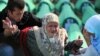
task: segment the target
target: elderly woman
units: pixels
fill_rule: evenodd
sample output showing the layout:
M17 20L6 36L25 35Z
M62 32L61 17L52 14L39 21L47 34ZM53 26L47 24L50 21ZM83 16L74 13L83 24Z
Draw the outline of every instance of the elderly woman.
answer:
M90 16L90 20L89 18L86 23L83 31L84 35L89 47L88 47L86 51L83 55L84 56L100 56L100 13L99 15L95 15L91 17Z
M59 27L59 23L58 16L57 15L53 13L50 13L44 16L42 24L43 24L42 27L35 26L29 29L30 28L27 28L22 31L21 30L20 41L21 45L26 53L25 52L26 56L28 55L26 54L31 54L28 56L64 56L64 42L67 37L67 34L65 29Z

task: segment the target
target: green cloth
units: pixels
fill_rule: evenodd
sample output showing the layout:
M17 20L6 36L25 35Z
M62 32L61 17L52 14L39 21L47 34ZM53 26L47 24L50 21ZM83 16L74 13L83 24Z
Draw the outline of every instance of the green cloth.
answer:
M45 14L50 13L50 10L48 5L47 4L43 4L40 8L41 8L40 11L35 15L38 17L42 19L43 18Z
M83 41L83 43L82 47L85 48L87 47L87 44L82 33L81 32L81 31L78 25L76 24L71 24L68 30L67 29L68 33L68 40L71 41L78 39L79 35L80 37Z
M70 2L70 0L58 0L57 5L56 3L55 7L59 12L61 10L60 5L61 7L62 3L67 2L71 5L72 8L75 8L73 3Z
M97 14L93 8L91 6L87 6L83 12L82 21L82 22L84 25L87 20L88 19L92 16L96 14Z
M36 7L34 3L30 0L24 0L28 7L27 7L24 9L27 10L26 8L28 8L29 13L30 12L34 12L33 11L35 8Z
M86 2L90 4L90 6L94 8L94 5L90 2L87 0L77 0L76 5L75 3L75 8L78 10L80 10L83 3Z
M0 0L0 11L1 11L7 6L8 0Z
M76 4L75 5L76 9L79 10L80 10L80 8L83 2L87 2L89 0L77 0Z
M81 21L76 15L69 4L65 4L64 6L63 4L62 10L59 16L60 26L62 27L64 23L64 22L66 19L67 18L71 17L75 19L78 23L81 28L82 22Z
M100 0L96 0L95 3L95 7L99 9L100 9Z
M0 2L8 3L8 0L0 0Z
M0 11L1 11L5 8L7 4L3 3L0 2Z
M44 2L48 4L49 5L51 10L55 9L54 8L54 4L49 0L41 0L40 3Z
M41 1L38 7L38 11L36 15L37 17L42 18L43 18L45 14L52 12L54 8L54 6L51 2L50 0L41 0Z
M35 3L37 0L31 0Z

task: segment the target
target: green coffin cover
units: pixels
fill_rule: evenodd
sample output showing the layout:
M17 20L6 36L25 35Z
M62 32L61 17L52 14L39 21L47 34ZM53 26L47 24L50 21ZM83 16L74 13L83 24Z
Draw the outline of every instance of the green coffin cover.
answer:
M76 9L79 10L80 10L80 8L83 2L87 2L89 0L77 0L76 4L75 5Z
M60 26L62 27L64 23L64 22L66 19L67 18L71 17L75 19L78 23L81 28L82 22L81 21L76 15L69 4L65 4L64 6L63 4L62 10L59 16Z
M1 11L5 8L7 4L3 3L0 2L0 11Z
M88 19L92 16L96 14L97 14L93 8L91 6L87 6L83 12L82 21L82 22L84 25L87 20Z
M45 17L43 16L51 11L50 10L47 4L43 4L40 8L42 8L40 10L36 15L37 17L41 18Z
M57 5L56 3L55 8L59 11L62 9L60 8L62 4L62 3L67 2L70 4L73 9L75 8L73 3L70 2L70 0L58 0Z
M36 6L35 5L32 1L33 0L24 0L26 4L25 7L26 5L25 10L27 11L28 9L29 12L33 12L33 10L34 10Z
M89 3L92 8L95 8L93 4L91 2L87 0L77 0L76 5L75 3L75 8L78 10L80 10L83 3Z
M39 3L42 5L39 6L38 11L36 15L37 17L42 18L43 18L44 15L53 11L54 7L54 6L51 2L50 0L43 0ZM42 3L43 4L41 4L41 3Z
M8 3L8 0L0 0L0 2Z
M100 9L100 0L96 0L95 3L95 7L99 9Z
M0 11L1 11L7 6L8 0L0 0Z

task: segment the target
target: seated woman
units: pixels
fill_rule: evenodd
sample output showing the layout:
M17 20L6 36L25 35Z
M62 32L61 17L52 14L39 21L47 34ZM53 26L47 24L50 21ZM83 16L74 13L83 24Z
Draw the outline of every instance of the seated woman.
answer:
M20 40L22 47L23 45L24 51L28 50L25 54L28 55L26 53L31 54L28 56L64 56L64 42L67 37L67 34L65 29L59 27L59 21L58 16L52 13L50 13L44 16L42 24L43 24L42 27L35 26L33 27L29 30L26 30L29 28L22 30L24 31L21 31Z

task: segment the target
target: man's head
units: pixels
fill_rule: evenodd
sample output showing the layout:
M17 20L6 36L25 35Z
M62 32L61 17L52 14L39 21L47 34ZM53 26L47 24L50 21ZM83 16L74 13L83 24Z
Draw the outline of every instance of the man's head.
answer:
M8 17L9 17L17 22L19 22L22 18L23 16L25 3L24 0L11 0L13 1L9 0L8 4L7 5L7 11Z

